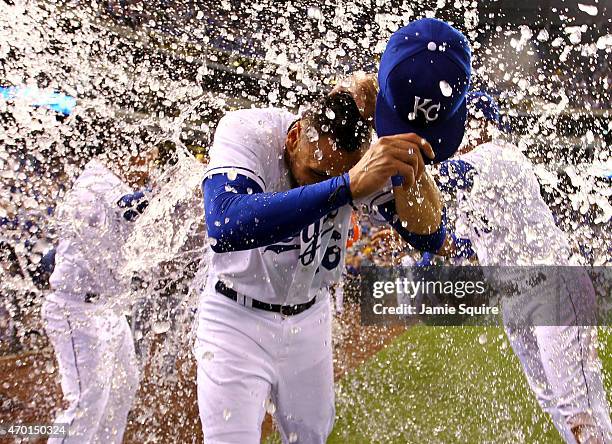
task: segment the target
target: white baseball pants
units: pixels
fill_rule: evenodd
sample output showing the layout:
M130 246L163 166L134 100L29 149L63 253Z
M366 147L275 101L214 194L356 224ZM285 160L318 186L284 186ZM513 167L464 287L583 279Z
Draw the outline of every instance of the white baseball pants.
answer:
M587 325L595 299L591 281L582 270L568 269L569 276L560 275L554 286L541 288L540 293L522 295L504 306L504 321L507 334L514 352L520 360L528 382L542 409L550 414L557 429L567 444L577 443L570 429L578 426L593 429L593 437L600 440L595 442L612 443L612 424L610 420L610 411L602 381L601 364L595 347L596 329ZM551 307L556 310L561 326L539 325L519 325L528 318L532 321L550 318ZM549 303L551 294L555 301L554 305ZM514 309L517 305L524 307L519 310Z
M127 416L132 405L138 385L139 378L132 337L126 318L94 304L71 300L67 300L51 295L44 303L42 313L47 332L55 351L61 377L61 384L65 399L69 402L69 406L55 418L55 423L65 423L69 424L67 437L49 439L49 444L121 443L127 422Z
M328 294L323 294L312 307L297 315L285 317L279 314L242 306L209 288L205 291L200 306L195 352L198 363L198 400L205 444L259 444L262 423L266 410L274 415L284 443L317 444L325 443L332 429L335 418L330 306Z

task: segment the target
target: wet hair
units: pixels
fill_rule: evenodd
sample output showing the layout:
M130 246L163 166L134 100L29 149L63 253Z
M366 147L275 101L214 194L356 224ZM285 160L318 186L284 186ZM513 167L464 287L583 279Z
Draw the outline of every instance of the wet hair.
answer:
M361 115L353 97L347 92L342 91L328 95L314 102L311 106L304 114L302 118L307 122L307 126L316 130L319 136L327 135L335 141L337 147L342 150L349 152L357 151L368 139L371 131L371 126Z

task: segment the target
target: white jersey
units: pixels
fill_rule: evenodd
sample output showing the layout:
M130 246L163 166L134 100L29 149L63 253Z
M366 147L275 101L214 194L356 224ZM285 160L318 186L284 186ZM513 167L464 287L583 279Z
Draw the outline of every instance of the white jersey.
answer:
M128 186L97 160L92 160L85 167L81 174L56 210L56 220L59 242L56 253L54 270L50 278L50 285L55 294L82 299L86 293L101 295L116 295L126 290L127 283L120 279L118 273L121 263L120 250L129 232L130 223L125 220L117 203L122 196L131 192Z
M570 248L565 234L556 226L552 213L541 196L539 185L531 163L515 146L498 142L482 144L460 158L473 166L476 171L473 187L468 191L458 190L457 199L458 204L456 232L459 236L469 238L482 266L551 265L566 265L570 254Z
M210 279L213 283L220 279L230 284L234 290L249 297L270 303L286 305L305 303L314 297L318 290L338 281L344 268L344 256L352 210L350 205L345 205L305 228L299 234L275 244L249 250L212 254ZM210 154L210 161L205 177L220 173L241 174L253 180L266 192L279 192L291 189L290 172L284 161L284 150L287 133L290 126L298 117L283 109L269 108L265 109L248 109L231 112L222 118L217 128ZM382 196L389 196L389 191L375 194L376 202L372 199L366 200L365 211L369 212L371 204L384 201ZM225 222L207 220L207 224L220 224Z

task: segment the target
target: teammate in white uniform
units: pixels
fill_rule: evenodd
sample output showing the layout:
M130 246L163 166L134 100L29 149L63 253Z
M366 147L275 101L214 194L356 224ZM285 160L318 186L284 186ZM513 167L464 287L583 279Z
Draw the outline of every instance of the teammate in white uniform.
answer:
M121 443L128 415L138 386L139 379L132 336L126 319L118 307L112 307L114 300L129 290L126 281L119 278L121 263L121 249L130 229L131 222L143 210L144 201L136 201L139 195L131 193L130 188L99 160L90 160L56 211L59 243L57 247L55 268L50 278L51 292L46 298L42 311L47 333L56 353L64 396L70 404L54 421L68 424L68 436L63 438L50 438L49 443ZM127 176L127 166L114 159L113 163Z
M504 323L512 348L520 360L529 384L543 410L550 414L556 427L567 443L612 443L612 427L600 369L601 365L595 347L596 329L590 326L585 310L593 306L594 291L588 275L582 270L567 268L557 276L547 275L548 283L521 289L521 295L503 301ZM535 265L568 266L571 253L567 237L555 224L553 215L541 196L538 182L530 162L516 147L505 142L493 141L491 135L496 133L499 116L494 100L484 93L469 93L471 124L474 135L471 146L479 145L454 160L443 163L440 170L457 190L457 211L456 234L469 238L481 266L510 266ZM552 305L546 302L547 295L561 297L560 326L538 325L537 317L550 320Z
M325 443L334 422L334 395L329 296L327 288L341 277L353 202L363 202L373 210L377 207L408 242L422 249L437 251L446 237L436 187L424 172L422 150L429 159L443 160L453 153L462 137L465 118L465 97L470 74L470 52L465 37L445 23L428 18L401 29L390 40L379 71L380 93L376 102L376 126L380 139L369 148L369 123L374 115L375 82L366 76L345 90L339 88L300 118L282 109L253 109L230 112L219 122L210 154L210 163L203 182L206 222L213 251L208 282L202 296L195 352L198 363L198 398L205 443L259 443L264 411L274 413L284 442ZM406 180L402 187L396 180L393 195L383 190L392 175L399 173ZM447 96L440 91L440 81L447 81L455 93ZM391 91L402 89L403 100L392 103ZM426 131L431 144L415 134L415 127Z

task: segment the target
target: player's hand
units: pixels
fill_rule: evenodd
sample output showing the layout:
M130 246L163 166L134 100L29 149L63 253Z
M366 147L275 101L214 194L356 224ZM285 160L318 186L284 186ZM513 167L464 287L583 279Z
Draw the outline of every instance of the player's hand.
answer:
M372 236L370 243L371 246L376 249L382 247L392 245L397 245L399 249L404 247L405 243L401 237L392 229L383 229Z
M384 187L390 176L399 174L404 177L408 186L413 185L421 176L425 170L423 155L433 160L435 155L430 144L424 139L413 133L396 135L381 137L369 148L360 160L349 172L351 193L354 199L370 195Z

